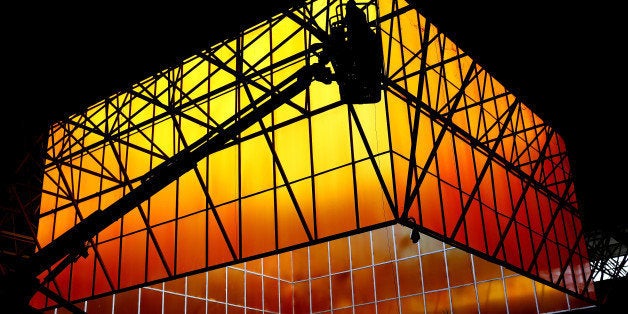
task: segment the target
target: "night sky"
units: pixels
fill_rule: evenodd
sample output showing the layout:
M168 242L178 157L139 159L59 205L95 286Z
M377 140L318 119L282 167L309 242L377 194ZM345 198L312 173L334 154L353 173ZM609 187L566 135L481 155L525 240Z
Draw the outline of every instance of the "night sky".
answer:
M461 48L559 132L565 138L576 180L576 191L583 211L594 214L586 217L589 223L605 226L615 222L624 222L622 213L627 210L624 199L627 174L622 146L627 143L624 116L626 63L621 49L626 21L618 18L622 11L619 7L579 6L572 2L567 6L545 4L541 1L506 1L499 5L483 1L419 1L417 5L420 11ZM297 1L227 1L219 8L213 9L184 2L169 3L160 7L142 8L109 2L89 7L55 3L39 4L24 2L2 6L1 17L3 70L2 97L3 116L2 131L4 162L1 174L5 181L16 167L16 162L32 142L32 138L45 130L49 122L82 109L198 52L207 48L227 34L236 32L240 26L245 27L276 11L276 6L286 6Z

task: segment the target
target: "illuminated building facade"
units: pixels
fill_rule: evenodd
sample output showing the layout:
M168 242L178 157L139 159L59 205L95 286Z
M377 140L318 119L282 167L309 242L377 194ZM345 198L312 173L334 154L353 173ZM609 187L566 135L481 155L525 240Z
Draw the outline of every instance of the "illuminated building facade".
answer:
M281 96L301 82L301 71L321 64L339 75L337 66L328 64L325 54L334 28L340 26L345 6L317 0L283 12L136 84L50 127L38 232L42 250L84 221L101 214L154 183L157 174L168 172L172 178L164 188L137 201L122 218L104 227L85 244L89 254L66 267L46 287L88 313L171 313L256 312L285 313L320 312L375 313L456 312L559 311L591 306L596 299L565 143L557 133L405 1L384 0L357 4L381 42L384 74L380 92L373 103L346 103L337 83L308 78L307 84L286 98ZM57 302L38 292L30 303L33 307L56 312ZM251 113L280 98L282 105L256 117ZM419 230L420 240L410 235Z

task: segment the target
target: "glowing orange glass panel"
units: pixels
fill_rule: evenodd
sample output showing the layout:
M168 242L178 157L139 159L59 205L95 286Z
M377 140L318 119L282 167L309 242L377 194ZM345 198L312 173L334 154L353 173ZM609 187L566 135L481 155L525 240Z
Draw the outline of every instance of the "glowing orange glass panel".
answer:
M375 299L375 293L374 295L376 285L374 285L373 269L370 267L359 269L351 271L353 283L353 289L360 292L354 294L354 304L361 304L373 302ZM382 287L386 285L383 281L381 284ZM379 282L377 286L380 286Z
M332 301L332 305L334 309L349 306L352 304L351 281L351 273L347 272L331 275L331 291L333 296Z
M506 292L508 299L508 307L511 312L513 311L530 312L536 311L536 303L534 299L534 284L531 279L521 276L517 276L513 277L505 278Z
M240 305L244 305L244 272L233 268L227 268L227 302L233 304Z
M410 296L401 298L401 309L402 313L418 313L416 314L424 313L424 305L423 296L421 295L412 295L414 296Z
M504 293L504 288L503 284L501 280L491 280L493 281L483 282L477 284L477 293L480 306L480 312L485 313L507 313L506 304L506 299Z
M262 291L262 276L248 272L247 271L245 281L246 279L246 306L258 309L263 309L262 305L263 295L259 292Z
M140 314L162 313L162 298L163 293L159 291L155 291L150 289L142 289L141 298L140 296L140 301L142 305L140 308Z
M332 273L335 273L348 270L350 267L349 249L348 238L343 238L329 242L330 250L330 263Z
M448 286L447 279L447 274L445 266L445 262L444 257L442 252L438 252L421 256L422 267L425 269L429 269L431 271L423 273L424 287L425 291L430 291L445 288Z
M115 313L130 314L138 314L138 308L139 290L124 291L126 292L117 293L115 296L115 300L114 309Z
M447 313L451 312L450 307L450 301L449 290L443 290L441 291L426 293L425 295L426 313Z
M275 279L267 277L263 277L263 284L264 294L263 298L264 302L264 309L268 311L272 311L277 312L279 309L279 281Z
M326 311L330 310L331 303L330 286L330 278L327 276L311 280L311 289L309 293L312 301L312 312L319 312Z
M292 258L293 267L292 274L292 279L295 281L299 281L307 279L309 275L309 265L308 252L308 248L301 248L291 252Z
M451 293L452 311L455 313L478 313L478 308L475 296L476 291L474 285L468 285L460 287L452 288Z
M207 274L205 273L200 273L198 274L192 275L188 277L186 282L187 286L187 294L197 297L201 298L205 298L207 289L206 290L207 284L206 280Z
M330 274L328 258L329 259L328 245L329 244L325 243L310 246L309 251L310 271L309 276L312 278L320 277L321 276Z
M184 296L168 293L164 293L163 308L164 313L181 313L185 311L185 298Z
M418 257L414 257L398 261L398 265L399 289L401 296L406 296L416 294L422 292L421 270Z
M383 263L385 264L376 265L374 268L376 287L377 299L382 300L397 297L397 291L396 286L398 281L396 272L395 263Z

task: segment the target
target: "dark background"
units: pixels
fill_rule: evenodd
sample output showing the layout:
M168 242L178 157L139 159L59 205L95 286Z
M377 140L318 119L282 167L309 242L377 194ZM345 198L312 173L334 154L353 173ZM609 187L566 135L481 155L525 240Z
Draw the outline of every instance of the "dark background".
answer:
M622 52L625 24L619 7L602 7L601 3L554 2L532 1L416 1L417 8L462 49L559 132L566 141L575 178L580 207L585 211L587 226L610 227L624 222L626 174L623 151L626 140L624 109L626 102L626 63ZM5 182L9 180L25 150L29 149L34 137L45 130L49 122L82 109L198 52L242 28L249 26L282 8L301 1L227 1L215 7L185 2L158 4L144 7L112 2L87 6L55 3L22 2L2 5L0 16L2 60L2 119L0 131L4 158L0 174Z

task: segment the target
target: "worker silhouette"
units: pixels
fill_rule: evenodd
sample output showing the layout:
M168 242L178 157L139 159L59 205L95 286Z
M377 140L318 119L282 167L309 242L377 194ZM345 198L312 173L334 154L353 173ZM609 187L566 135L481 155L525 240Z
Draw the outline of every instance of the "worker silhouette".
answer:
M371 29L366 15L357 5L354 0L349 0L344 8L344 16L342 21L332 26L331 37L332 61L339 86L342 100L346 103L371 103L378 102L381 97L380 85L381 87L383 61L381 43L375 31Z

